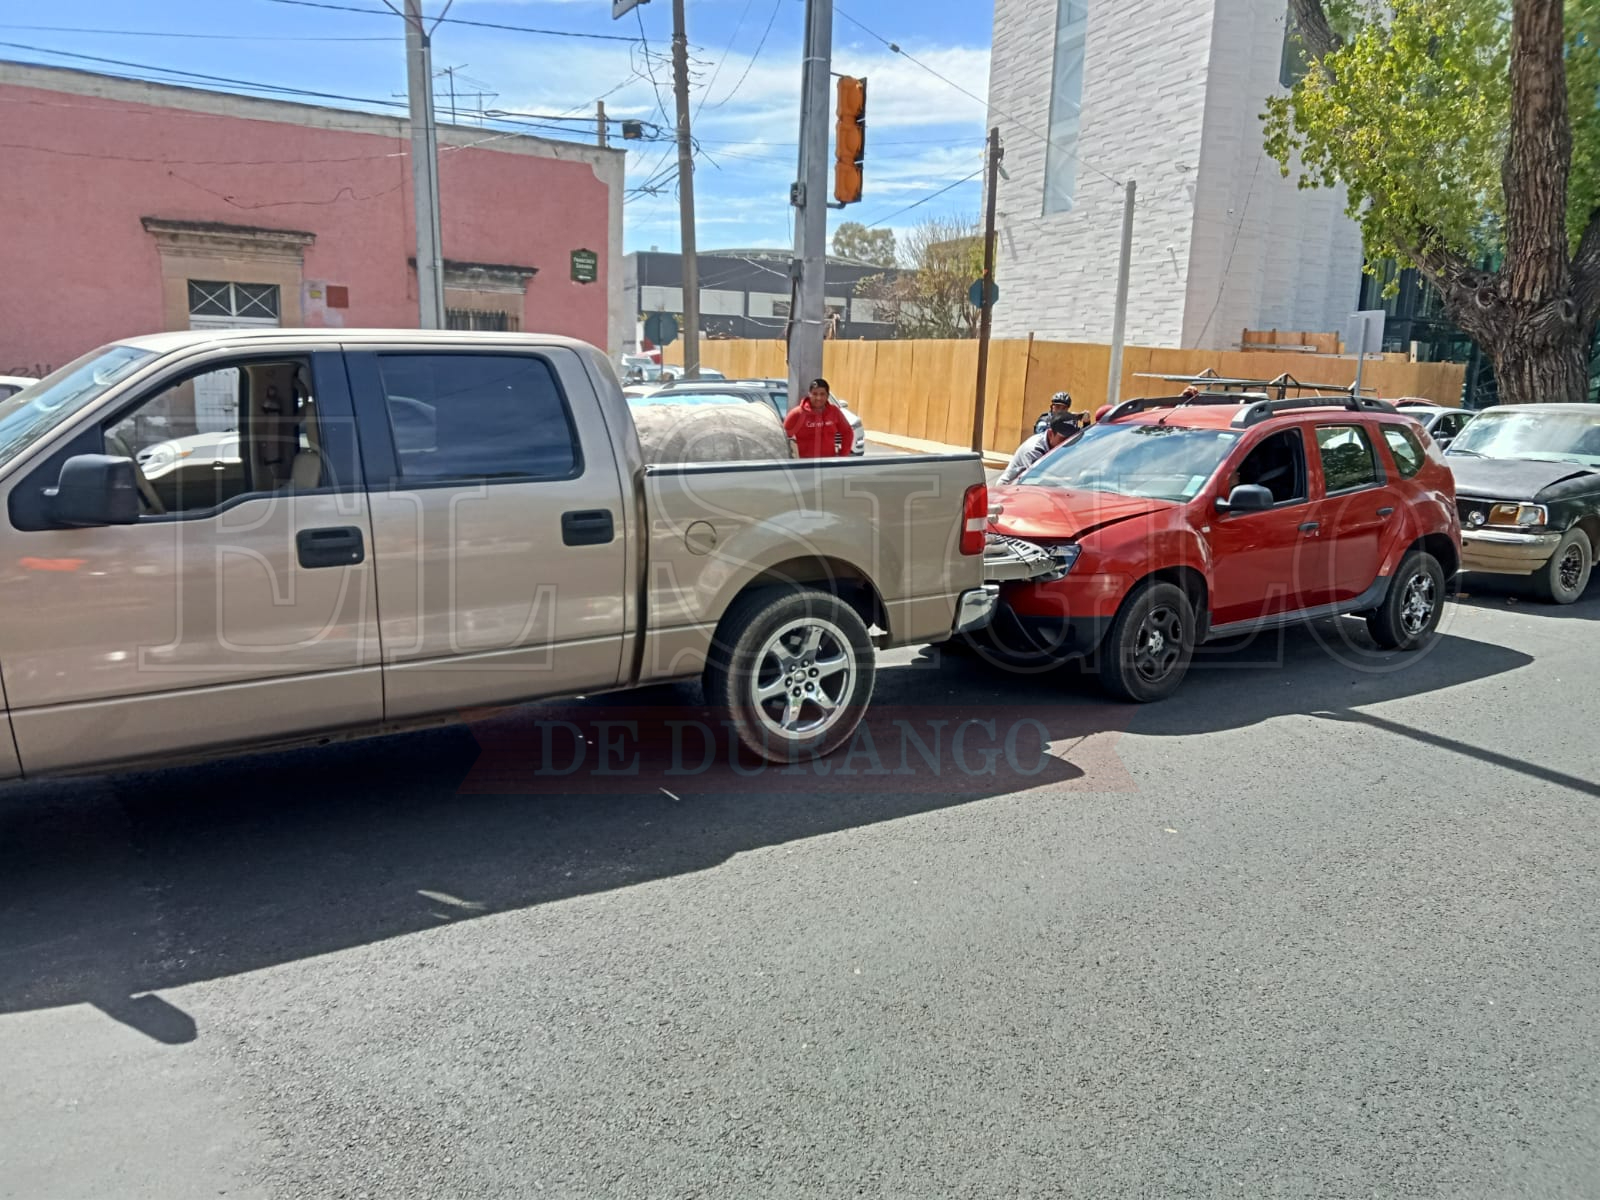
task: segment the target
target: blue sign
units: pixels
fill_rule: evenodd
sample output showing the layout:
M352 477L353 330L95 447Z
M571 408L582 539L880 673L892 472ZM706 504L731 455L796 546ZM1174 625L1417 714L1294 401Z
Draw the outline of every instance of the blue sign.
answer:
M969 290L968 297L970 305L975 308L982 308L984 301L984 281L980 278L972 284ZM1000 291L997 283L991 282L989 288L989 297L991 306L999 301Z
M650 314L644 324L644 332L647 339L657 346L667 346L677 339L679 332L678 322L671 314L663 313Z

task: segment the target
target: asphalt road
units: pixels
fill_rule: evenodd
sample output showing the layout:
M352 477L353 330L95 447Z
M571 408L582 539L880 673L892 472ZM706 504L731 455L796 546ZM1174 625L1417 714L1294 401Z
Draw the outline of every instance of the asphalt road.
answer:
M1105 704L1084 680L999 678L975 663L906 651L884 656L872 742L817 773L744 775L704 764L693 688L506 714L472 727L211 767L0 790L0 1196L31 1200L233 1197L1023 1197L1580 1197L1600 1193L1600 701L1600 583L1580 606L1557 610L1488 590L1452 607L1438 645L1424 656L1382 656L1333 623L1207 656L1175 700L1141 710Z

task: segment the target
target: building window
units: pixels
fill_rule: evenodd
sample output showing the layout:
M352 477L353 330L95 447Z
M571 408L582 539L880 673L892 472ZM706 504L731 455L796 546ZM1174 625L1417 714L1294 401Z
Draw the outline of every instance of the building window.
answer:
M273 284L256 284L189 280L188 285L189 309L191 316L243 318L277 322L280 314L279 287Z
M1043 211L1046 215L1070 211L1073 207L1077 169L1077 151L1081 120L1081 105L1085 60L1088 0L1058 0L1048 147L1046 157Z
M453 330L511 332L519 331L519 321L515 316L503 311L484 310L463 308L446 308L446 329Z
M1287 89L1291 89L1307 74L1308 66L1304 45L1299 35L1298 24L1291 2L1286 9L1285 28L1280 61L1280 84Z

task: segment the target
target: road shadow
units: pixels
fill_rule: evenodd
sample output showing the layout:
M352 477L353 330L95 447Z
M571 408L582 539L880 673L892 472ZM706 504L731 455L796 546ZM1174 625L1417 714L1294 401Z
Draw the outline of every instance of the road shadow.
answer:
M1544 619L1600 621L1600 571L1595 571L1582 597L1570 606L1544 601L1535 594L1530 580L1518 577L1468 574L1461 577L1457 602L1469 607L1491 611L1513 609L1519 613Z
M1146 707L1108 702L1092 682L1066 673L1018 677L930 648L912 661L883 667L870 719L850 746L823 763L781 767L727 755L724 719L701 704L698 687L678 687L480 714L465 726L186 768L0 788L0 1014L84 1002L164 1043L182 1043L201 1035L191 1018L156 992L383 941L446 924L709 869L742 852L913 816L1031 788L1131 793L1137 785L1114 751L1122 731L1166 737L1248 727L1293 712L1349 717L1364 706L1514 671L1532 660L1513 650L1445 634L1427 654L1355 656L1335 629L1318 627L1207 649L1177 697Z

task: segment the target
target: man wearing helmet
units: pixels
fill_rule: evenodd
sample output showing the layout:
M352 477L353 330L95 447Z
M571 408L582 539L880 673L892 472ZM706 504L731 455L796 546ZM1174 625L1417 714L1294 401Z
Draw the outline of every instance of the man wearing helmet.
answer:
M1035 435L1044 433L1048 428L1052 420L1059 416L1071 416L1072 399L1069 393L1062 391L1055 394L1051 399L1049 410L1038 417L1034 427Z

